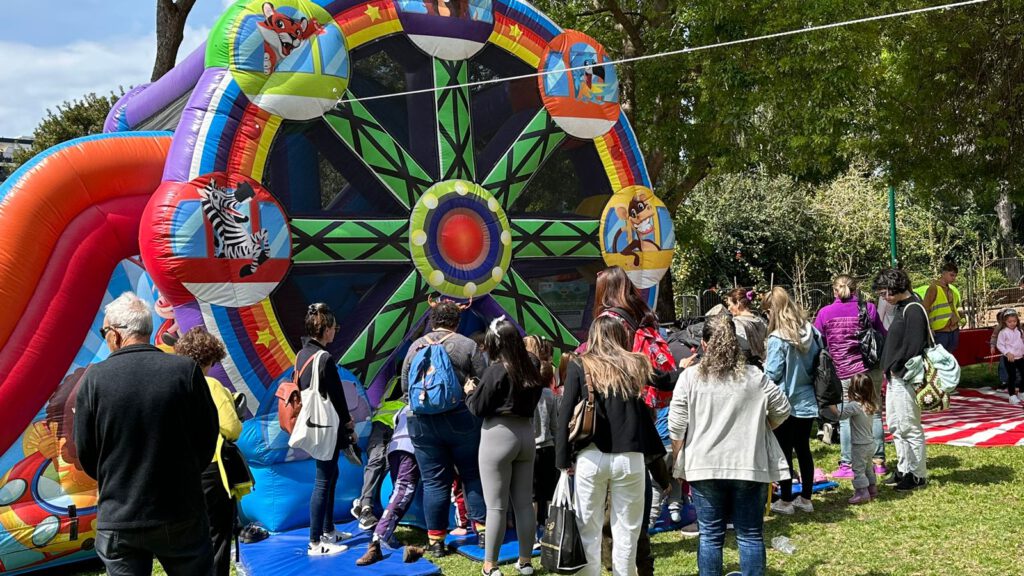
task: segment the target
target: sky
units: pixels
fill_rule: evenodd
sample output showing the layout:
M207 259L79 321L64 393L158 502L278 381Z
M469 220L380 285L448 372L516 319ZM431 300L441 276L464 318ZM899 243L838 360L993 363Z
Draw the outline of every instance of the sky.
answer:
M157 0L4 0L5 24L0 42L0 137L29 136L49 108L91 92L104 95L149 82L156 53L155 21ZM184 40L177 56L180 61L203 42L220 14L234 0L198 0L188 18Z

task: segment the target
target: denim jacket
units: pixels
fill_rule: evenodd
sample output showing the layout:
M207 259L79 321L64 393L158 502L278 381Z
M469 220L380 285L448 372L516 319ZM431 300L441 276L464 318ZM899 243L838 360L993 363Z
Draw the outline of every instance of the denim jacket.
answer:
M784 339L776 332L769 335L767 342L767 358L764 366L764 370L769 379L782 388L792 407L791 416L799 418L814 418L818 416L818 406L814 386L814 361L820 350L818 332L808 323L800 330L801 342L805 347L804 351Z

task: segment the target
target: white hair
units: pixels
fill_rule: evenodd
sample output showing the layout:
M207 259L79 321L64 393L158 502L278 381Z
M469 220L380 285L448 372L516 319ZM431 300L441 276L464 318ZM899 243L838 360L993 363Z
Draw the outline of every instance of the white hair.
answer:
M152 313L150 307L133 292L125 292L104 307L104 311L107 323L120 329L124 337L131 336L149 338L153 331Z

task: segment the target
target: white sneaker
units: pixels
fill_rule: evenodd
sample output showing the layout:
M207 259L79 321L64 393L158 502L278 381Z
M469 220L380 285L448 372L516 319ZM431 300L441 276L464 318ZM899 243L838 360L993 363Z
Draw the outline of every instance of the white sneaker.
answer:
M520 565L517 560L514 566L518 573L522 576L533 576L534 572L534 569L530 563L528 563L524 566Z
M338 554L346 551L348 547L344 545L332 543L329 543L321 541L319 544L311 542L308 544L307 551L307 556L328 556Z
M347 540L353 537L352 533L344 532L339 532L334 530L328 533L324 533L321 537L321 541L327 543L333 544Z
M1013 405L1019 405L1021 404L1021 400L1019 396L1020 395L1012 395L1010 396L1009 397L1009 403Z
M795 511L793 503L792 503L779 500L772 503L770 508L772 512L780 514L789 515L793 515Z
M793 507L807 513L812 513L814 509L813 505L810 499L806 499L799 495L792 503Z
M669 504L669 509L670 519L673 524L677 524L681 522L683 518L682 513L681 505L677 503Z
M362 509L361 502L359 498L353 500L352 507L350 511L352 516L356 519L359 519Z
M697 522L694 522L685 526L680 529L680 533L683 538L693 538L699 536L699 527Z

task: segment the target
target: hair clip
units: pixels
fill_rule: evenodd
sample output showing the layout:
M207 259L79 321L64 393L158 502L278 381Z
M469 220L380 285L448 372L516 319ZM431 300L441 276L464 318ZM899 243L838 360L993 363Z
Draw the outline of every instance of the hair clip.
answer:
M428 295L427 301L430 308L434 308L444 302L449 302L457 305L460 311L464 311L471 307L473 301L473 297L470 297L466 303L459 303L454 300L446 298L439 298L438 300L434 300L433 295Z
M498 332L498 327L500 323L506 320L506 316L502 314L502 316L494 318L489 324L488 331L493 334L498 342L500 342L500 336Z

